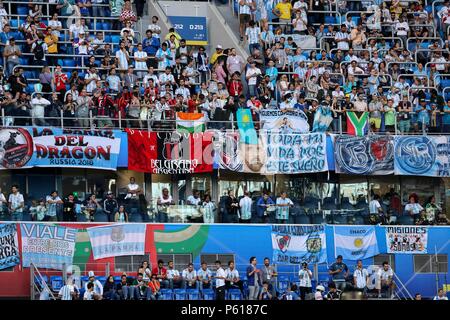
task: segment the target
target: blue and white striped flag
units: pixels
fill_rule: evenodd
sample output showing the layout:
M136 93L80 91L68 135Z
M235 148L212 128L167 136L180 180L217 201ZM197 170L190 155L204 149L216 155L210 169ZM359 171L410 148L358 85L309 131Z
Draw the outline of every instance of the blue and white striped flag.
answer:
M334 234L335 256L342 255L343 259L354 260L369 258L379 254L379 250L374 226L334 226Z
M94 257L95 260L109 257L133 255L144 255L145 251L145 242L146 224L116 224L118 225L96 227L88 228L87 231L89 235Z

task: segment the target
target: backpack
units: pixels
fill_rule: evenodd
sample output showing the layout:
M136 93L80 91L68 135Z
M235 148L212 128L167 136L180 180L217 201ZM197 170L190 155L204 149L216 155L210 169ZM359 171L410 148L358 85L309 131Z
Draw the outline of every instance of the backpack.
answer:
M35 45L35 47L33 51L35 59L36 60L43 60L44 58L44 54L43 43L41 42L36 42Z

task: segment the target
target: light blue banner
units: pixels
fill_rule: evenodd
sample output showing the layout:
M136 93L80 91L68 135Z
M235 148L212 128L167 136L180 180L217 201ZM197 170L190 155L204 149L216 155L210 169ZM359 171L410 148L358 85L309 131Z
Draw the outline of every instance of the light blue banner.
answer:
M22 223L21 226L22 254L22 263L23 267L29 267L31 263L40 268L46 268L58 270L62 270L64 264L68 267L72 265L75 248L77 229L58 226L54 226L46 224Z
M18 245L17 232L17 228L16 224L12 223L13 224L0 224L0 270L12 267L20 263L20 258Z
M356 260L369 258L379 254L379 250L378 245L375 228L374 226L334 226L334 234L335 256L342 255L343 259Z
M272 228L271 238L272 236L273 262L276 264L300 264L304 262L311 263L326 263L327 259L326 248L326 242L325 227L322 225L302 226L283 225L274 225Z

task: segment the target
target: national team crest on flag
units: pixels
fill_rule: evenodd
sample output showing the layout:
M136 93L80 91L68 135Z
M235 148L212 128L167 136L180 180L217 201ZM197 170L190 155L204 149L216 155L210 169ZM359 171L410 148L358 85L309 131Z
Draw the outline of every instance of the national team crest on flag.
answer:
M369 113L367 112L347 112L347 131L349 135L362 136L366 135L368 131L368 130L369 120L368 122L369 116L368 118Z
M205 117L203 113L194 113L176 112L176 119L177 131L185 133L189 133L204 132L206 125L205 126L206 121Z
M356 260L369 258L379 254L379 250L374 226L334 226L335 256L342 255L343 259Z
M119 225L95 227L87 229L92 247L93 255L95 260L105 258L117 256L140 255L144 255L145 247L145 242L146 224L117 224Z

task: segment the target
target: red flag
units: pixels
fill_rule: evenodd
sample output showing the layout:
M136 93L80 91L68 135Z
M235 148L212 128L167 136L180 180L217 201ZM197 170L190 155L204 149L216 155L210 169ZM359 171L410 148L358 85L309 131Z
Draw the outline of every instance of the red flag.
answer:
M151 136L156 135L155 133L141 130L126 129L127 134L128 138L128 169L141 172L151 172L151 161L152 155Z

